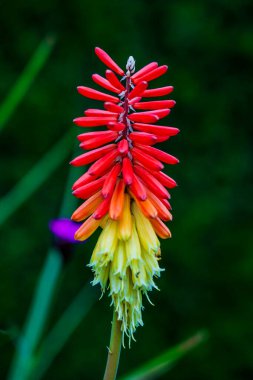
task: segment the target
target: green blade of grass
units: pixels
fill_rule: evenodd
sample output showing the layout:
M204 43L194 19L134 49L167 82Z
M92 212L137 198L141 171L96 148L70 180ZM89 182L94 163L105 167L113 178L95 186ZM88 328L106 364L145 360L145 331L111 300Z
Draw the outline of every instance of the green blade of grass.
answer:
M132 372L120 378L120 380L146 380L157 379L161 374L165 372L182 357L194 348L205 341L208 337L208 334L206 330L201 330L193 336L187 340L166 351L148 362Z
M35 78L46 62L52 49L54 45L55 39L54 37L48 37L43 39L34 54L21 74L17 81L13 86L11 90L3 102L0 107L0 131L2 130L15 109L18 105L26 93L32 82Z
M51 304L54 291L62 266L62 260L61 256L54 248L50 249L45 263L41 273L33 299L30 311L24 329L24 331L18 341L16 349L16 353L13 361L8 379L13 380L24 380L28 379L32 366L33 361L32 359L34 350L37 346L39 340L40 340Z
M8 380L28 380L33 370L35 356L35 352L41 339L51 306L56 287L58 283L59 278L63 264L63 258L59 249L56 247L49 249L48 253L37 284L31 305L23 331L17 343L16 350L10 370ZM44 181L51 173L53 167L63 160L63 154L69 153L69 133L51 150L50 170L48 170L48 155L44 156L41 162L34 167L28 177L27 181L32 178L35 182L33 186L33 192L38 186L38 182L36 182L38 165L40 169L40 173L43 173L43 169L47 169L47 174L44 173ZM76 198L72 196L70 189L73 181L73 176L77 174L73 167L70 170L59 216L69 216L70 212L74 209L77 202ZM22 188L25 184L19 187L18 195Z
M12 215L17 209L19 207L42 185L56 169L67 157L70 153L70 149L72 137L72 131L67 133L32 167L23 177L5 196L0 199L0 225L4 223L8 217Z
M44 375L57 355L61 350L69 338L84 318L85 316L91 308L98 295L96 290L91 287L89 283L81 290L74 300L62 315L49 334L44 340L35 360L35 367L32 373L31 380L38 380L42 379Z

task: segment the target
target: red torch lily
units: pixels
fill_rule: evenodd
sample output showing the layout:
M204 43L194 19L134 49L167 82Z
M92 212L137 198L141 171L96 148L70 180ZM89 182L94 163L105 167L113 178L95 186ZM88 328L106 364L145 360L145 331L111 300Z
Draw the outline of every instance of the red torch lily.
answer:
M75 166L91 165L85 174L73 184L73 194L84 201L72 215L72 219L77 222L84 221L74 236L79 241L85 240L99 228L103 228L91 258L90 264L95 276L93 284L100 284L103 292L108 288L115 311L116 319L120 324L122 332L131 338L138 325L142 325L142 297L155 287L154 278L160 276L161 270L158 263L160 256L160 243L157 235L164 240L172 235L165 222L172 220L169 201L170 197L168 190L176 186L176 182L163 172L164 164L175 165L179 160L173 156L154 147L155 144L167 140L179 132L178 128L156 124L168 115L175 104L174 100L161 98L170 94L173 90L172 86L149 89L150 83L167 72L168 66L152 62L135 73L135 60L130 55L126 65L126 71L122 70L106 52L97 47L95 51L96 55L107 67L104 77L97 74L92 75L93 80L102 90L81 86L77 88L82 96L102 102L102 109L87 109L82 116L73 121L79 127L86 128L103 127L98 131L90 131L79 135L80 147L86 151L70 163ZM105 90L113 94L108 94Z

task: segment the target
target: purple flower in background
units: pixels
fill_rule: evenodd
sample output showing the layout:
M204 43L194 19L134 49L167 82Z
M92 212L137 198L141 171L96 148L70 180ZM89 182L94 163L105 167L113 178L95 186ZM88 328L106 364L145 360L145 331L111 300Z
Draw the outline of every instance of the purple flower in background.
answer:
M51 221L50 220L49 227L50 231L52 232L55 237L59 239L61 243L77 244L81 242L74 239L75 232L76 232L82 223L80 223L74 222L69 219L65 218L61 218L59 219L55 219Z

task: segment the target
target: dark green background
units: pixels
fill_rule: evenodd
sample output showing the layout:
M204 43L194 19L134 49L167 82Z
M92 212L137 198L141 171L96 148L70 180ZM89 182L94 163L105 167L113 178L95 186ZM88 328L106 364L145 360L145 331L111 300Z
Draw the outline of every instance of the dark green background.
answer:
M47 35L56 35L57 39L53 53L1 135L0 143L1 155L1 196L5 194L68 129L73 128L73 136L79 132L70 120L82 114L84 108L95 104L77 95L75 86L91 84L92 72L103 73L104 67L94 55L93 46L101 46L123 67L129 54L135 56L137 68L153 60L169 65L168 75L154 84L175 85L173 97L178 103L167 123L181 129L181 134L162 145L164 149L180 158L181 164L167 170L178 181L179 187L171 192L174 220L171 226L173 240L162 242L163 259L162 264L166 269L158 283L161 291L152 293L155 308L145 303L144 320L145 326L136 333L137 343L129 350L123 350L120 369L122 374L204 327L210 331L209 341L191 353L161 379L182 380L253 380L253 321L252 190L252 153L250 145L253 49L252 2L248 0L164 1L61 1L51 0L18 2L5 0L0 3L1 44L0 55L0 97L4 98L40 42ZM0 329L15 331L23 325L40 270L43 264L51 238L47 228L48 220L57 216L69 168L67 160L48 181L10 218L1 230L0 257L1 272L0 291L1 306L0 315ZM46 379L101 379L105 362L111 316L108 297L98 301L47 373ZM51 326L85 282L92 277L87 266L94 241L77 249L66 265L62 274L48 325ZM14 349L14 341L6 335L0 335L1 360L1 378L5 377Z

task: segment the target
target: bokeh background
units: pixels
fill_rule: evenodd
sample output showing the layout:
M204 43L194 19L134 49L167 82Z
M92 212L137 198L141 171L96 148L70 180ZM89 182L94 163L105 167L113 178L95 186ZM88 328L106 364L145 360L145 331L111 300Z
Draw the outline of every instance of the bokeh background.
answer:
M1 379L6 378L20 331L25 322L34 291L52 239L47 222L59 215L69 171L68 163L78 144L74 137L78 132L71 120L95 103L79 96L75 89L77 85L91 85L91 74L95 72L102 74L104 68L94 54L93 46L101 46L123 67L129 55L134 55L138 68L153 60L169 65L168 75L152 85L175 85L173 96L178 104L167 120L167 124L180 128L181 133L163 145L166 150L180 158L181 164L167 169L167 173L176 179L179 186L171 192L174 220L171 226L173 239L162 242L163 258L162 264L166 269L158 283L161 291L151 294L155 307L145 302L144 327L138 329L132 349L123 350L120 367L121 375L203 328L208 329L210 336L207 342L194 350L160 379L183 380L253 380L253 289L252 154L250 136L252 125L251 115L253 48L252 2L248 0L165 1L139 0L126 2L113 0L71 1L44 0L40 2L29 0L25 2L4 0L0 5L1 44L0 55L0 98L2 103L43 39L55 40L51 53L17 108L1 130L0 147L1 198L10 206L15 199L8 196L9 192L26 174L70 130L73 135L66 147L66 151L53 172L1 225L0 258L0 321ZM111 315L110 300L106 296L95 303L51 365L44 378L67 380L74 378L95 380L102 377L109 339ZM45 336L82 287L91 279L90 269L86 267L94 244L92 238L87 244L76 247L64 260L54 295L51 311L44 330ZM35 177L43 176L44 170L38 171ZM75 179L80 174L76 168Z

